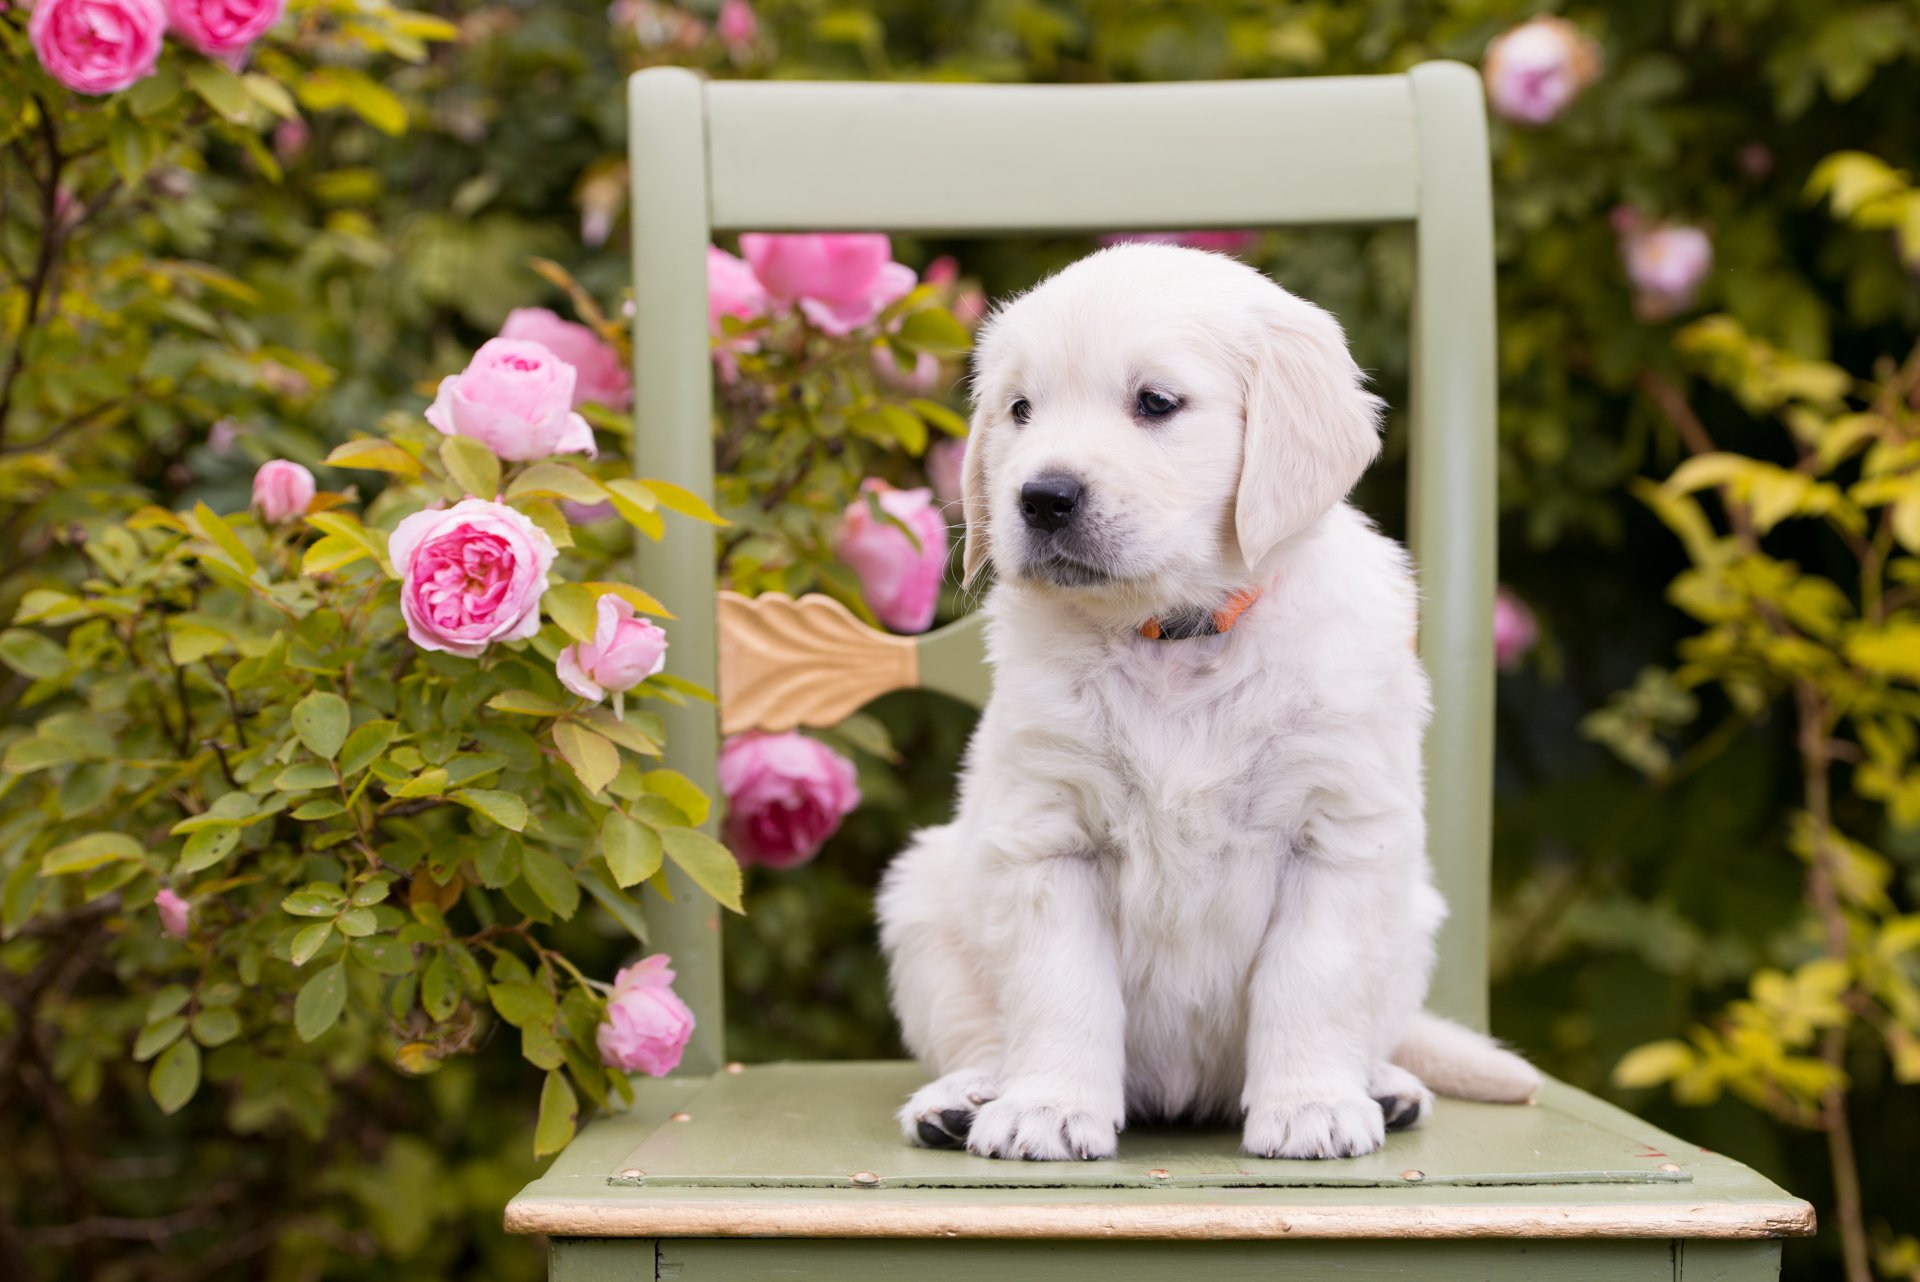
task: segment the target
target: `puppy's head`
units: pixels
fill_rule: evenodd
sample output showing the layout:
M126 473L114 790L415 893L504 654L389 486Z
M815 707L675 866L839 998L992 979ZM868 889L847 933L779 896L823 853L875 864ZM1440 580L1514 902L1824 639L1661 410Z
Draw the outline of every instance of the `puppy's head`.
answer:
M968 581L991 559L1003 578L1132 609L1207 604L1246 584L1269 553L1342 499L1377 453L1379 411L1334 319L1235 259L1158 243L1106 248L1062 271L996 312L976 349L972 426L962 475Z

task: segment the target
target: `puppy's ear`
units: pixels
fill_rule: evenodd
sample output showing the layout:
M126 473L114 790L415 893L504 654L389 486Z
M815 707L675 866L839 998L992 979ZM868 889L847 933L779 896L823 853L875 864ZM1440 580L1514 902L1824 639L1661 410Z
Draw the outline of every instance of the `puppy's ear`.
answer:
M1246 398L1243 460L1235 507L1235 530L1243 559L1251 569L1283 541L1301 530L1345 497L1380 450L1379 424L1382 402L1364 389L1364 375L1351 356L1337 320L1317 307L1291 296L1262 313Z
M964 524L963 587L970 587L985 567L989 554L989 504L985 478L985 443L987 415L983 409L976 409L971 422L963 460L961 482L962 513Z

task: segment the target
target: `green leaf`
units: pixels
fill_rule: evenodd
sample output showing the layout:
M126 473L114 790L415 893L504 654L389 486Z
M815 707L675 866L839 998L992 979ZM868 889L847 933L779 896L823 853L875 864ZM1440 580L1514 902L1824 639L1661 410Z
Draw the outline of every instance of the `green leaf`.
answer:
M347 978L344 958L312 976L300 989L295 1002L295 1027L300 1038L306 1042L314 1041L330 1029L342 1013L347 993Z
M338 767L342 777L350 777L366 767L388 747L397 733L397 724L390 720L377 720L363 723L355 727L347 737L339 754Z
M312 923L300 929L295 935L290 947L290 960L296 968L301 967L315 955L333 934L333 923L330 919Z
M535 463L513 479L506 492L509 498L528 496L547 496L588 504L606 501L609 495L601 483L570 465L552 462Z
M503 1020L516 1028L550 1025L556 1017L557 1007L552 993L542 985L529 981L513 981L488 985L487 991L490 1002Z
M650 478L640 478L640 484L650 491L662 506L677 513L708 524L725 527L731 524L711 508L706 501L688 490L672 482Z
M966 353L972 346L971 336L964 326L946 310L938 307L916 311L904 319L895 337L900 344L913 350L928 352L937 356L953 356Z
M662 866L663 846L658 833L616 809L610 809L602 823L599 836L601 852L617 885L623 889L637 884L652 876Z
M440 458L448 473L469 495L491 501L498 496L501 477L501 462L486 445L470 436L447 436L440 447Z
M574 720L559 720L554 723L552 732L556 748L589 793L600 794L619 770L619 751L611 741Z
M354 956L378 974L389 976L411 975L416 965L412 948L391 936L376 935L353 940L350 946Z
M68 664L65 649L40 633L24 629L10 628L0 634L0 660L22 675L31 679L46 680L58 678L66 672Z
M440 1022L449 1018L458 1007L459 995L454 970L445 953L442 949L436 952L422 975L420 994L422 1007L433 1021Z
M197 1090L201 1074L201 1058L199 1047L189 1039L176 1042L159 1058L149 1076L149 1092L162 1113L171 1114L177 1112L189 1102Z
M371 470L391 473L410 479L417 479L424 473L419 460L399 447L380 439L361 439L348 442L335 448L324 461L330 466L360 470Z
M300 102L312 111L329 111L344 106L381 131L396 137L404 132L407 125L407 110L402 100L360 71L329 65L310 71L294 86Z
M462 789L451 794L453 800L473 810L510 831L521 832L525 826L528 815L526 803L520 796L509 792L479 789Z
M1613 1084L1625 1088L1642 1088L1656 1085L1681 1075L1693 1066L1696 1056L1692 1048L1682 1041L1669 1039L1642 1045L1627 1053L1617 1064L1612 1075Z
M741 901L742 879L739 863L723 844L692 828L666 828L660 832L665 852L700 888L724 906L737 913L745 912Z
M649 941L649 933L646 922L634 897L616 886L598 866L590 864L582 867L579 874L581 883L588 893L636 939L643 944Z
M252 98L241 78L222 64L208 59L198 59L189 64L186 73L187 81L197 94L223 117L234 123L243 123L248 119Z
M48 852L42 861L41 872L48 876L81 873L118 861L137 861L144 858L146 852L139 842L126 834L111 832L97 832L66 843Z
M541 902L564 920L571 918L578 906L580 889L570 867L550 850L540 846L529 846L524 850L522 862L522 877Z
M371 555L365 547L349 539L336 535L327 535L309 546L303 554L301 564L301 573L306 576L331 573Z
M351 725L351 715L347 703L339 695L323 691L314 691L299 701L292 710L291 719L294 730L308 750L322 758L331 759L339 755Z
M658 502L652 492L635 480L624 478L607 482L608 497L621 517L651 539L658 541L664 534L664 522L657 510Z
M689 778L677 771L662 768L649 771L642 778L642 783L647 792L666 799L685 815L690 825L697 826L705 822L710 810L710 802L705 793Z
M145 1062L152 1059L177 1040L187 1030L189 1022L186 1016L175 1014L154 1021L142 1028L135 1042L131 1057L137 1062Z
M199 1044L210 1049L223 1045L239 1036L242 1026L238 1016L231 1007L214 1007L199 1011L193 1018L191 1026L192 1035Z
M334 768L325 762L302 762L281 772L274 778L274 788L286 792L301 792L325 787L330 788L337 784Z
M914 398L909 401L910 408L931 426L952 437L963 438L968 435L968 427L965 419L945 405L935 401L919 398Z
M289 894L281 903L282 909L292 915L306 917L330 917L342 910L346 903L345 893L338 886L325 882L313 882Z
M195 505L189 520L196 530L219 550L243 577L250 577L258 571L257 562L226 521L201 501Z
M224 828L209 828L194 832L187 839L183 847L177 871L181 873L194 873L216 865L232 852L240 840L241 830L236 827Z
M547 717L564 715L568 710L566 706L529 691L519 690L510 690L494 696L486 705L490 709L517 714Z
M556 1070L548 1072L542 1089L534 1142L534 1154L537 1158L560 1152L572 1140L576 1130L578 1110L576 1097L563 1072Z
M299 112L292 96L284 85L270 76L257 73L249 73L242 77L246 90L252 98L270 111L284 119L298 119Z

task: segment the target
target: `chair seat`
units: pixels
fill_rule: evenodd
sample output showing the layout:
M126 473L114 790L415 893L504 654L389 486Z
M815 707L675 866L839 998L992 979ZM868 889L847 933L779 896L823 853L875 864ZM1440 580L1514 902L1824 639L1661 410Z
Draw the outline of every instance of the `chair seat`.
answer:
M1684 1142L1568 1085L1549 1081L1532 1108L1442 1101L1422 1128L1389 1136L1384 1150L1367 1157L1319 1162L1249 1159L1230 1130L1130 1129L1113 1161L1078 1163L1006 1162L907 1146L893 1119L894 1110L927 1076L912 1062L737 1065L713 1076L636 1080L633 1110L594 1121L506 1210L508 1230L567 1238L1318 1239L1554 1238L1763 1239L1812 1233L1813 1208L1738 1163Z

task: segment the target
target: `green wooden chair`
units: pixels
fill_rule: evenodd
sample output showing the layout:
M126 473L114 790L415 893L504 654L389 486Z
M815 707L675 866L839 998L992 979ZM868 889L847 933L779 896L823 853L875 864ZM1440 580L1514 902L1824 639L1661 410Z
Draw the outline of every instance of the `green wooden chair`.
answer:
M1812 1208L1748 1170L1557 1082L1530 1109L1441 1101L1432 1120L1367 1158L1315 1163L1246 1159L1233 1132L1127 1131L1117 1161L1015 1164L905 1146L891 1115L924 1076L912 1063L731 1064L723 1051L718 910L682 879L671 910L655 911L656 947L671 953L700 1024L679 1076L639 1083L633 1111L595 1121L506 1211L511 1231L549 1234L554 1279L1022 1279L1049 1276L1281 1278L1360 1277L1775 1278L1783 1238L1812 1232ZM1393 76L1140 86L1002 87L895 84L707 83L681 68L643 71L630 84L637 415L641 471L713 492L705 248L715 233L765 229L993 233L1412 222L1416 239L1410 537L1427 600L1419 641L1437 704L1428 746L1430 847L1452 914L1442 936L1433 1008L1485 1027L1493 685L1490 626L1495 574L1495 338L1489 169L1480 81L1469 68L1435 62ZM717 603L713 562L684 537L647 552L640 579L678 614L671 660L678 675L721 689L722 718L703 705L669 713L670 763L710 788L719 728L828 722L882 689L921 684L979 703L987 690L977 627L965 621L918 640L874 636L823 599Z

